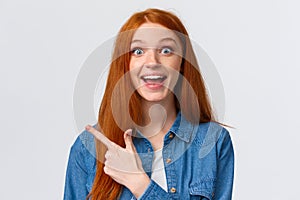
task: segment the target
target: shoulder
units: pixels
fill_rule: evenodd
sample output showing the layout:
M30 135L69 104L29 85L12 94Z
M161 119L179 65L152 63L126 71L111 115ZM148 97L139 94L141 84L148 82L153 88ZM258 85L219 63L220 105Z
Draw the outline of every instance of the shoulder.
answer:
M76 163L80 163L87 169L92 169L95 164L96 153L95 152L95 147L94 136L85 130L76 138L76 140L75 141L71 147L70 154L70 158L72 158L74 159Z
M201 154L205 155L213 149L216 149L219 153L224 145L231 145L231 138L228 130L219 124L214 122L208 122L206 123L200 123L197 127L195 132L196 132L195 136L194 137L194 143L199 147L197 148L201 148Z
M224 137L230 137L228 130L219 124L215 122L208 122L204 123L200 123L197 127L196 125L196 138L202 140L204 141L202 142L208 142L208 140L218 140Z
M82 132L81 132L79 136L78 135L75 141L71 147L71 150L75 152L73 153L78 153L82 152L87 149L88 150L92 150L92 149L94 146L94 136L90 133L85 130Z

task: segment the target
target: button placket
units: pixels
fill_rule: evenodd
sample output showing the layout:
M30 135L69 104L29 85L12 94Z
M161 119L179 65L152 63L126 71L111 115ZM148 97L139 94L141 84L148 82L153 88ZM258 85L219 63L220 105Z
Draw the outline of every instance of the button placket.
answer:
M170 190L171 193L175 193L176 192L176 188L172 187Z
M166 161L167 164L171 163L172 159L171 158L167 158Z
M171 195L172 193L172 199L177 199L178 197L178 193L176 188L177 182L177 177L175 171L174 165L172 161L173 161L172 152L171 146L167 145L165 149L164 147L163 153L163 157L165 162L165 169L167 180L168 187L168 191Z
M175 134L171 133L170 132L169 139L171 139L175 136L173 135Z

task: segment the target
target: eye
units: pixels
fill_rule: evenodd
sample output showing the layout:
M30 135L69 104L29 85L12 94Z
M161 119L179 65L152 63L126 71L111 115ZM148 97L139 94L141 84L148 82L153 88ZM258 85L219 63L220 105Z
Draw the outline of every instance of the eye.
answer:
M169 54L173 53L173 52L172 48L169 47L165 47L163 48L159 51L163 54L169 55Z
M131 51L131 52L136 55L141 55L145 52L140 48L136 48Z

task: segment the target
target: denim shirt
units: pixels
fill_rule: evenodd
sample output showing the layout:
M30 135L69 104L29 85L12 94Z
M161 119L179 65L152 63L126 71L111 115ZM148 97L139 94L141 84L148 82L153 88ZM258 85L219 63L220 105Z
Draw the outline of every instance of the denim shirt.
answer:
M179 113L174 123L164 138L164 145L162 151L166 177L168 193L156 183L153 179L138 200L153 200L182 199L186 200L191 199L214 200L230 200L232 196L232 192L234 172L234 155L232 143L229 133L226 129L214 122L202 123L195 125L189 122ZM96 171L95 146L93 135L84 130L79 136L71 148L66 175L64 195L64 200L84 200L91 190ZM143 167L148 176L151 177L152 164L154 152L150 142L138 131L138 137L134 137L133 141L137 151L142 161ZM119 199L124 200L134 200L136 199L130 191L124 185Z

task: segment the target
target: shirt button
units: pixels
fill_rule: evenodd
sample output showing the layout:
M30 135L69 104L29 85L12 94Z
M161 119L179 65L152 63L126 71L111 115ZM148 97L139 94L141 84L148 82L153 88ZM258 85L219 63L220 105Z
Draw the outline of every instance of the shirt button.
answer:
M172 160L169 158L167 158L166 161L166 163L170 163Z
M175 193L176 191L176 190L173 186L170 190L171 193Z
M171 139L175 136L174 135L172 132L169 136L170 140Z
M148 153L152 152L151 151L150 147L149 149L148 147Z

